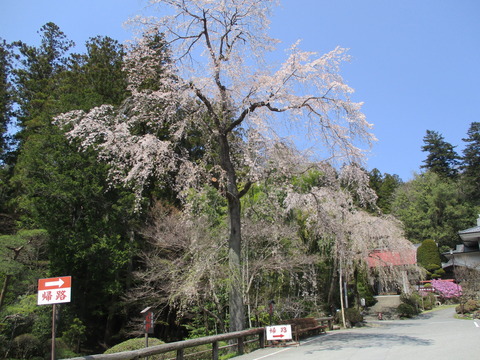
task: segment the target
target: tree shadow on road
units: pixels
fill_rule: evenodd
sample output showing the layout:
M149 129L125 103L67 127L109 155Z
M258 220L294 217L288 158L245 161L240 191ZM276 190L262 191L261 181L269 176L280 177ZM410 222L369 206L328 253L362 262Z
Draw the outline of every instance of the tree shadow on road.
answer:
M354 348L358 349L365 348L373 348L377 347L388 348L395 346L400 346L404 345L411 346L429 346L433 344L433 340L427 340L412 336L404 335L387 334L379 333L371 333L367 334L363 333L348 332L348 333L329 334L328 336L318 338L309 344L319 346L315 350L309 351L305 353L311 354L323 351L335 351L350 348Z
M418 320L428 320L434 317L432 313L423 313L425 314L420 314L412 318L408 319L385 320L380 320L368 321L366 322L367 326L378 326L383 327L381 326L396 327L401 327L416 326Z

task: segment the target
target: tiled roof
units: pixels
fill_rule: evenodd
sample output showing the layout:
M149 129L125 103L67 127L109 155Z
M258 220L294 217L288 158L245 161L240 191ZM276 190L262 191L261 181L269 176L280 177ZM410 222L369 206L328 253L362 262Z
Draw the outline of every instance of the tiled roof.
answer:
M477 227L474 227L464 230L458 232L459 234L476 233L476 232L480 233L480 226L475 226Z
M376 250L372 252L369 256L367 260L369 267L388 266L411 265L416 264L416 249L411 249L413 250L408 250L402 253L397 252L393 251L383 250Z

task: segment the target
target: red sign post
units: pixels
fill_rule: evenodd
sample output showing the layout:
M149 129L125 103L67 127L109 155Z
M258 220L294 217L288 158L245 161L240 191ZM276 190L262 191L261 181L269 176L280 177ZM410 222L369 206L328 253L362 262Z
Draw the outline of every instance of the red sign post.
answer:
M152 311L148 311L144 313L144 333L153 334L154 332L154 316Z
M66 276L62 277L59 277L43 279L38 279L38 290L37 305L53 305L52 312L52 332L51 355L51 359L55 360L55 336L56 326L55 322L56 314L56 304L61 303L67 303L71 301L71 276Z
M71 276L64 276L66 277L61 277L42 279L38 279L38 292L37 305L48 305L60 303L66 303L71 301Z

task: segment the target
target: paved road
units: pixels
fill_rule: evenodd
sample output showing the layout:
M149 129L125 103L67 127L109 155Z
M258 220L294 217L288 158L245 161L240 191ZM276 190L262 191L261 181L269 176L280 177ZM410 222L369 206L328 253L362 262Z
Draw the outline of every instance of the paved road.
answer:
M480 320L459 320L454 318L454 308L449 308L422 315L415 319L409 320L377 321L368 322L367 326L360 328L327 332L327 334L303 340L299 346L280 347L260 349L251 353L233 358L237 360L282 360L313 359L344 360L352 359L359 360L408 360L425 359L480 360Z

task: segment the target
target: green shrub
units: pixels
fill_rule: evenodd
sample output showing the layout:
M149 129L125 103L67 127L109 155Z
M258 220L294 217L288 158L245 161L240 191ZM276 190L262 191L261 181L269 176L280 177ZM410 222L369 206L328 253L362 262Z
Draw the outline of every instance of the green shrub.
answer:
M443 269L441 267L441 259L439 250L435 241L427 239L428 240L424 240L417 250L417 263L427 270L427 274L429 278L437 278L441 277L444 273Z
M468 300L464 305L464 311L468 313L472 313L476 310L478 309L478 305L477 301L473 300Z
M427 293L426 295L422 296L422 306L424 310L430 310L434 308L436 302L436 298L434 294L432 293Z
M419 314L420 310L419 310L422 304L422 296L416 292L410 294L402 294L400 298L402 303L397 307L397 312L400 317L411 317Z
M401 302L412 306L416 309L418 309L420 307L422 300L422 298L420 294L416 292L412 292L414 293L408 294L403 293L400 298Z
M363 316L358 309L354 308L349 308L345 309L345 316L346 320L350 322L352 325L363 321Z
M464 304L461 304L457 306L456 305L455 310L457 314L463 314L465 312L464 308Z
M455 309L457 314L472 313L472 314L476 312L480 307L478 302L475 300L468 300L466 303L458 305Z
M86 327L79 318L74 318L69 327L65 332L64 330L62 337L65 342L69 345L70 349L75 350L73 351L79 352L81 343L86 339Z
M369 283L367 279L365 274L361 273L362 274L359 274L357 278L356 285L358 296L360 298L366 299L365 300L365 306L370 307L371 307L376 304L377 300L374 297L374 292L371 285Z
M441 266L441 260L439 251L436 242L433 240L426 239L428 240L424 240L417 250L417 262L421 265L428 270L428 268L436 265L439 269Z
M405 317L410 318L418 314L418 312L416 308L410 304L402 303L397 308L397 312L400 317Z
M72 350L68 343L67 343L63 337L59 337L61 338L56 338L55 343L55 348L56 358L60 359L64 359L77 357L80 356L79 352L74 352L76 351ZM45 353L46 353L50 354L49 357L50 359L51 355L51 340L50 340L45 343L44 344Z
M65 359L77 357L81 356L77 353L67 348L65 349L61 348L63 349L56 349L55 354L56 354L56 358L61 359Z
M40 340L35 336L31 334L27 333L18 336L14 338L13 345L13 353L15 358L21 359L25 359L30 358L36 355L41 355L41 348L42 344Z
M425 265L424 267L427 271L431 272L435 272L435 271L440 269L441 267L440 265L436 264L427 264L429 265Z
M114 346L105 351L104 354L109 354L127 351L139 350L145 348L145 338L137 338L133 339L130 339ZM148 340L150 346L160 345L164 343L164 342L156 338L150 337ZM160 355L155 356L149 356L149 360L159 360L164 357Z

